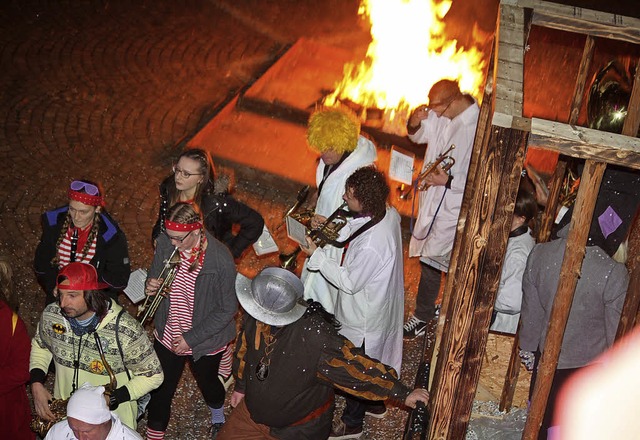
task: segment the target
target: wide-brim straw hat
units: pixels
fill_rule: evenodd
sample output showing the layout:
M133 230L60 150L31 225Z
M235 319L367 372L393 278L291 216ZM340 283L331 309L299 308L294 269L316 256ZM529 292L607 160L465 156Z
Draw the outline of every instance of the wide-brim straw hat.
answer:
M302 317L306 310L307 306L303 299L304 286L299 278L289 271L278 267L264 268L253 280L238 273L236 280L236 293L239 301L244 310L257 320L273 326L283 326L293 323Z

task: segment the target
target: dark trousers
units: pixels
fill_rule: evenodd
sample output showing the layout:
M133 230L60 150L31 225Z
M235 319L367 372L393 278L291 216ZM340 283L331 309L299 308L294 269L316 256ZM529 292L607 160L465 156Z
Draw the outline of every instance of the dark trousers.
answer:
M434 318L435 312L435 305L440 288L442 272L426 264L421 262L421 275L418 287L414 316L419 319L427 322Z
M160 361L164 374L164 380L161 386L150 393L151 397L148 407L148 427L157 431L166 431L169 422L171 402L184 369L185 364L188 360L194 377L207 405L212 408L220 408L224 405L225 391L217 376L220 361L223 351L213 356L203 356L198 361L194 361L192 356L185 356L177 355L155 340L154 347Z
M357 398L349 395L345 395L346 404L341 417L342 421L349 427L359 427L363 425L365 413L369 408L376 406L385 406L384 401L374 401Z
M569 369L556 369L553 378L542 424L538 436L538 440L546 440L548 437L548 429L553 426L554 414L556 411L556 404L559 393L563 387L573 375L573 374L582 368L571 368ZM537 376L538 363L539 363L541 354L537 351L536 354L534 368L531 380L529 399L531 399Z

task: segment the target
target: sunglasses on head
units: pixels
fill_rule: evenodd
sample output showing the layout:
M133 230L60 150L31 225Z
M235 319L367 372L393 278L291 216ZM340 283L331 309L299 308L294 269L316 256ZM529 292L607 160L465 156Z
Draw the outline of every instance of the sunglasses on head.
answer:
M99 189L96 185L86 182L77 180L72 182L70 186L71 190L75 191L79 191L84 190L88 194L94 196L98 196L100 193Z

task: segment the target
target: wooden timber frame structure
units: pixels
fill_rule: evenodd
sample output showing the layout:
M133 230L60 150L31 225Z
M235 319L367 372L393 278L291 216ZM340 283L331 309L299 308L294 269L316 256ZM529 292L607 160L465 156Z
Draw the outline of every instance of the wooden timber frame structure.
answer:
M640 20L536 0L501 0L496 36L469 169L467 183L459 219L437 332L437 351L429 405L431 417L427 438L457 440L465 437L486 345L489 325L507 243L510 225L526 151L528 144L558 152L560 159L550 184L550 196L543 219L542 242L548 239L566 166L562 155L586 160L577 195L545 346L538 371L538 377L522 439L536 439L541 425L567 320L581 268L596 199L607 163L639 170L640 166L640 139L625 134L637 134L640 121L640 69L636 69L633 87L622 136L576 126L594 46L594 37L610 38L640 44ZM569 120L567 124L522 116L523 107L524 57L529 27L533 24L587 35L584 51L575 87ZM627 267L630 272L630 283L617 336L624 335L634 326L640 301L640 226L631 226Z

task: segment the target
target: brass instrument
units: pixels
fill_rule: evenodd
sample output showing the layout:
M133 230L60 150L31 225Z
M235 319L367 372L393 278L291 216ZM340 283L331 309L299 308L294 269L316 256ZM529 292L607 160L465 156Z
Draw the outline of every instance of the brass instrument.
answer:
M425 181L427 177L435 171L439 166L444 172L448 172L452 168L455 163L455 159L449 154L455 147L454 143L448 149L437 157L436 160L428 164L415 180L414 184L418 190L422 191L426 190L428 186ZM409 199L412 191L412 187L410 187L398 197L403 200Z
M169 294L171 286L175 278L180 260L178 249L176 246L168 259L164 261L164 266L158 278L163 280L155 295L151 295L147 296L143 304L139 309L137 316L138 321L144 326L150 318L152 320L158 308L165 296Z
M49 404L49 409L54 415L54 420L46 420L35 414L30 423L30 428L43 440L52 426L66 417L67 404L69 399L54 399Z
M332 243L334 245L339 236L339 232L347 223L348 212L343 209L347 204L345 202L338 208L317 228L311 228L311 221L315 214L312 210L306 210L299 213L291 214L291 217L303 224L309 229L308 235L316 246L323 247L328 243ZM280 254L279 258L281 263L282 268L293 271L296 267L296 259L301 249L299 246L296 250L288 254Z
M36 414L30 422L30 427L40 438L44 439L53 425L67 417L67 406L69 398L65 399L53 399L49 405L49 409L54 415L54 420L45 420ZM107 361L104 352L98 333L94 331L93 333L98 351L105 369L108 374L110 379L109 384L106 384L104 394L110 397L117 387L117 379L110 365Z

